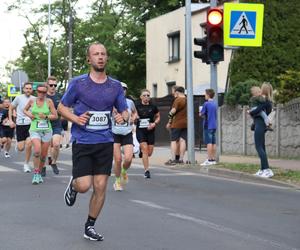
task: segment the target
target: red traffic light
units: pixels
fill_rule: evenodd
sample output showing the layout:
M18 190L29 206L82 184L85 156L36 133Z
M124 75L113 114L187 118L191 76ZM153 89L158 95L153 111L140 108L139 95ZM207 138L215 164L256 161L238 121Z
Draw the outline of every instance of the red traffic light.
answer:
M223 21L223 12L219 9L213 8L215 9L210 9L207 15L207 22L212 25L218 25L222 23Z

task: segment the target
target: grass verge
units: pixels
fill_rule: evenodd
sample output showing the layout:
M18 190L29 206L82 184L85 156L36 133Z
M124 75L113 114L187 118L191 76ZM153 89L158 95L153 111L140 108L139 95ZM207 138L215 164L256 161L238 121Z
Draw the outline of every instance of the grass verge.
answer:
M292 170L288 170L271 167L275 175L271 178L273 179L289 183L295 184L300 186L300 171ZM256 164L236 163L221 163L215 166L218 167L232 170L251 174L255 174L260 168L260 166Z

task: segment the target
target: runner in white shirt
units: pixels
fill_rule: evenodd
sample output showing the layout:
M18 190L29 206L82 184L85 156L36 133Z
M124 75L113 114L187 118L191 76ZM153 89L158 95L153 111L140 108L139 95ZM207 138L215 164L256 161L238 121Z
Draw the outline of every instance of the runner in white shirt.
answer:
M115 181L113 185L115 191L123 191L124 185L128 183L128 178L127 171L130 167L132 161L133 155L133 138L132 133L134 120L137 118L137 112L133 101L127 98L126 99L128 109L129 117L130 117L129 121L122 124L117 124L112 117L112 130L114 138L114 165ZM125 97L126 93L128 87L126 83L121 82L124 92ZM123 151L124 155L123 162L122 157L121 147L123 147Z
M31 169L29 165L31 154L31 150L32 146L30 138L29 131L31 120L28 116L25 115L23 111L26 105L30 99L34 99L35 97L31 95L33 90L32 83L26 82L23 87L24 94L16 97L11 104L9 108L9 115L10 127L16 127L17 145L18 150L22 152L25 148L25 160L23 169L25 173L30 173ZM15 124L13 120L13 110L16 109L17 115L16 120L16 124Z

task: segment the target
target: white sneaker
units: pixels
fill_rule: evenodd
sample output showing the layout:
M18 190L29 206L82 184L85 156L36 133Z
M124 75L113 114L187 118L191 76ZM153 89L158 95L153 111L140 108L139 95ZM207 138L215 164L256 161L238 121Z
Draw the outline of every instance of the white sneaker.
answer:
M24 164L23 169L24 172L26 173L30 173L31 171L31 169L29 165L28 164Z
M204 166L215 165L216 163L216 161L209 161L208 159L206 160L202 163L199 165Z
M259 176L265 178L270 178L274 176L274 174L272 170L270 169L265 169L264 171L263 169L263 173Z
M199 164L202 166L206 166L211 164L210 163L208 159L206 159L203 163Z
M261 177L260 176L262 175L263 171L261 170L259 170L253 175Z

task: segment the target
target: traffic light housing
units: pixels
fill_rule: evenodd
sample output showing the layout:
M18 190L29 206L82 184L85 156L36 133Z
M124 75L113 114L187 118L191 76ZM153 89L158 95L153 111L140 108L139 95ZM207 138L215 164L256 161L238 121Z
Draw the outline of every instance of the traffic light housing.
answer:
M207 33L207 58L209 62L211 62L216 63L220 61L224 61L224 51L223 30L223 11L220 9L216 8L212 8L208 10L207 15L207 23L206 27Z
M194 38L194 43L195 45L202 46L202 50L200 52L199 50L195 51L194 52L194 57L197 58L202 59L203 64L208 62L207 51L207 38L206 36L202 38Z

